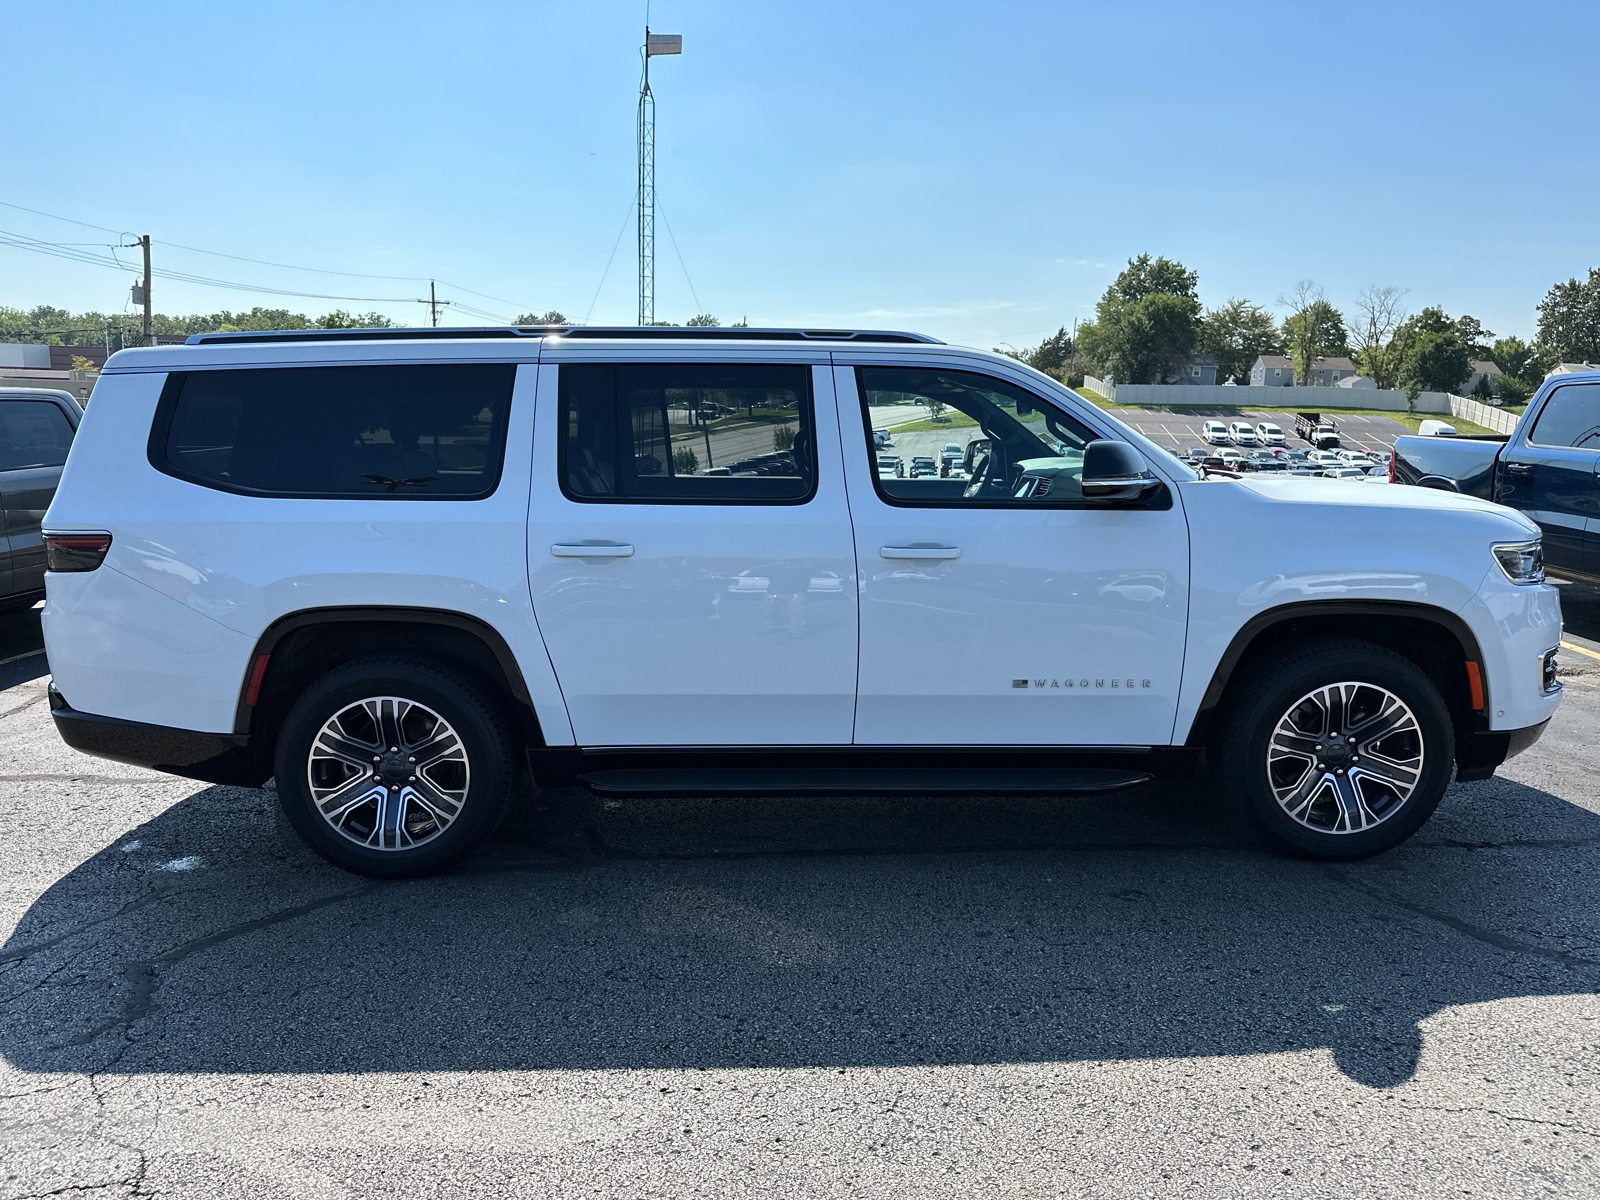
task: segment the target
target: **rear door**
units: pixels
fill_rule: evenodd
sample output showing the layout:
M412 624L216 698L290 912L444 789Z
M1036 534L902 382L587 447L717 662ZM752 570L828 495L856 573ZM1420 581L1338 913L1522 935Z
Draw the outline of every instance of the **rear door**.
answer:
M1542 527L1546 562L1552 569L1593 573L1600 564L1600 549L1593 544L1600 512L1596 474L1600 451L1600 383L1577 383L1558 386L1545 401L1528 433L1513 439L1501 453L1495 499L1522 510Z
M45 556L42 538L42 521L58 485L75 430L66 413L54 401L44 398L0 400L0 510L3 514L4 554L0 558L0 595L38 591L44 588Z
M1148 508L1119 508L1083 498L1080 485L1083 446L1099 434L1014 380L933 365L888 365L883 358L837 354L835 375L861 587L861 659L855 741L873 745L1163 745L1171 740L1184 651L1189 575L1188 529L1173 489L1164 486ZM961 478L887 478L873 470L869 428L890 425L902 455L953 440L965 448ZM1022 473L1042 482L1020 486Z
M857 636L853 546L841 475L838 427L830 371L819 364L746 353L689 360L546 349L539 371L532 496L527 545L533 603L580 746L837 745L851 740L855 699Z

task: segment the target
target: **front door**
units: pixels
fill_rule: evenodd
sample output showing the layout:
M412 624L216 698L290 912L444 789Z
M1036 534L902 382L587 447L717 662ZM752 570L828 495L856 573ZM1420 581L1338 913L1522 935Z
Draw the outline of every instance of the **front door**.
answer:
M851 535L841 473L837 414L827 367L770 361L664 362L586 358L580 350L547 354L539 374L528 556L534 607L580 746L848 745L855 703L857 608Z
M1558 386L1542 407L1525 439L1514 441L1501 453L1495 499L1522 510L1539 524L1544 534L1544 549L1547 565L1556 570L1594 571L1589 542L1600 507L1596 489L1596 463L1600 456L1600 384L1581 383Z
M1159 745L1171 742L1184 651L1188 574L1188 527L1172 490L1164 485L1145 508L1118 508L1082 497L1082 447L1099 434L1013 380L933 366L876 366L867 361L835 369L861 592L861 651L855 741L875 745ZM871 430L888 427L905 474L879 467Z

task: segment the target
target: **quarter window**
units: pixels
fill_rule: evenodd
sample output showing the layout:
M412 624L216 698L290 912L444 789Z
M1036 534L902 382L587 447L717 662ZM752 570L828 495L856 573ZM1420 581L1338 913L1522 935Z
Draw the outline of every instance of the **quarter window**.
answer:
M58 466L64 464L73 438L73 429L62 412L50 401L0 401L0 470Z
M560 475L565 494L582 502L799 503L813 493L816 469L809 367L797 364L678 364L565 364L560 367Z
M151 435L151 463L166 473L221 490L264 496L351 499L479 499L493 492L500 476L515 367L512 363L213 370L170 375Z
M1600 384L1574 384L1558 387L1546 403L1528 439L1531 444L1548 447L1565 447L1600 451Z

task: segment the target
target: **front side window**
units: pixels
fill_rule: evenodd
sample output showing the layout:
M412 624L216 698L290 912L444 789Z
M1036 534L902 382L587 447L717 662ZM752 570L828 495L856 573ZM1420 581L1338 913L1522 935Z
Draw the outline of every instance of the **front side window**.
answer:
M0 470L59 466L65 463L73 437L73 429L65 416L55 404L44 400L0 400Z
M1528 439L1530 444L1541 446L1600 450L1600 384L1574 384L1557 388L1546 403Z
M800 364L563 364L560 368L560 476L563 489L571 499L591 502L800 503L813 494L816 470L809 368Z
M889 428L893 447L870 446L879 495L893 504L941 506L1068 507L1085 505L1081 484L1084 447L1099 435L1020 386L983 374L937 368L857 367L858 385L869 429Z
M165 473L221 490L264 496L343 499L480 499L494 492L500 476L515 367L511 364L314 367L191 371L168 376L148 448L152 464Z

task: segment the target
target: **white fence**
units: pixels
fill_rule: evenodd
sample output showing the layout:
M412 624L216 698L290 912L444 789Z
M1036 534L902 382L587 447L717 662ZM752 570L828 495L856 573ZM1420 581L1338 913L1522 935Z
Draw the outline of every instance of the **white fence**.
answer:
M1282 388L1203 385L1114 384L1086 376L1084 387L1115 403L1132 406L1257 409L1267 407L1309 411L1356 409L1403 412L1412 411L1403 392L1393 390L1304 387ZM1416 399L1415 412L1444 414L1453 413L1452 398L1442 393L1424 392Z
M1470 399L1452 396L1450 400L1450 411L1453 416L1471 421L1496 433L1509 434L1513 431L1520 418L1515 414L1491 407Z

